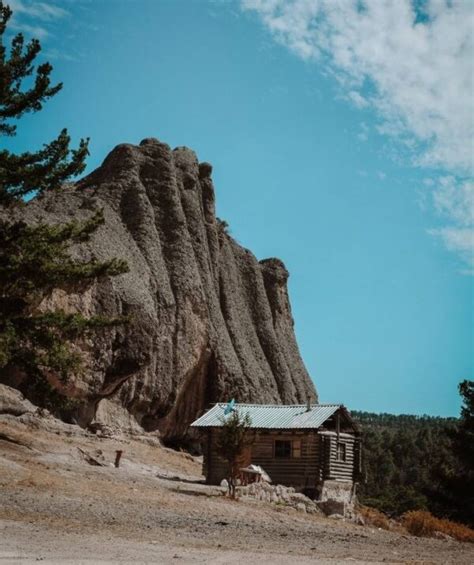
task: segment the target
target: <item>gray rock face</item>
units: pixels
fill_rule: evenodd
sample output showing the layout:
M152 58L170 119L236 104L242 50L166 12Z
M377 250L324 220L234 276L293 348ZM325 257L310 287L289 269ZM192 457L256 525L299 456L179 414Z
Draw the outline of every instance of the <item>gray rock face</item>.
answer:
M190 422L212 402L234 398L240 402L277 403L303 403L309 394L316 401L316 392L301 359L295 338L287 288L288 272L279 259L257 260L252 253L235 242L215 216L215 196L211 177L212 167L207 163L199 163L194 152L184 147L173 149L155 139L144 139L139 146L119 145L107 157L101 167L79 182L56 194L46 195L31 202L22 213L30 221L42 220L52 223L89 218L94 209L103 208L106 222L96 233L91 242L75 249L78 257L104 259L119 257L128 261L131 272L99 283L79 294L58 291L42 306L61 308L67 311L79 310L85 314L130 315L130 325L109 330L79 345L84 353L86 368L83 374L72 378L64 393L85 400L85 408L81 416L84 423L92 420L102 399L116 406L109 414L121 410L125 421L131 416L147 430L158 429L167 438L181 437Z
M33 413L36 411L36 407L23 396L21 392L6 385L0 384L0 415L7 414L14 416L20 416L24 414Z

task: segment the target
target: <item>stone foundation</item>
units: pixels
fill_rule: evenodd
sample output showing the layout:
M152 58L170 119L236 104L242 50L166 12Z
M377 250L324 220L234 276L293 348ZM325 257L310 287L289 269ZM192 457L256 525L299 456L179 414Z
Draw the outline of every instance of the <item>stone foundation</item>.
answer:
M294 508L302 512L313 513L321 513L316 503L302 493L297 493L293 487L288 487L281 485L272 485L264 481L256 483L252 483L246 486L241 486L237 487L236 492L238 496L253 498L260 501L289 506Z
M316 503L321 510L327 515L338 515L345 517L352 518L355 514L356 492L356 485L352 482L324 481L319 498Z

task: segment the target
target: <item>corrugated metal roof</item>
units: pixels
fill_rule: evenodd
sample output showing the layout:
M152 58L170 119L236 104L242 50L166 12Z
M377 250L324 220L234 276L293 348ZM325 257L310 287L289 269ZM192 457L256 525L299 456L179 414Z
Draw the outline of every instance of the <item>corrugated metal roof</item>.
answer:
M312 404L309 412L306 405L269 405L247 404L235 404L235 409L242 415L248 413L251 419L251 427L261 429L317 429L343 405L337 404ZM190 425L193 427L218 427L222 426L222 421L227 417L223 415L227 404L220 402Z

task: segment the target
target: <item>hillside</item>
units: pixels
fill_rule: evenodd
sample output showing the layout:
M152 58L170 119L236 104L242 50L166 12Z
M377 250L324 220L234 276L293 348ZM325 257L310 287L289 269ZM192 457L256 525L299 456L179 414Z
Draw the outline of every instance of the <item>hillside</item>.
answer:
M243 498L235 502L222 495L224 489L203 484L200 459L162 447L155 434L132 436L118 434L111 437L98 437L74 425L65 424L45 415L30 413L20 416L0 415L0 561L7 563L101 563L215 563L238 564L257 561L262 564L315 563L419 562L469 564L473 562L473 544L457 542L450 538L430 539L412 537L402 530L386 531L379 528L303 512L283 505ZM124 451L119 469L113 466L116 450Z

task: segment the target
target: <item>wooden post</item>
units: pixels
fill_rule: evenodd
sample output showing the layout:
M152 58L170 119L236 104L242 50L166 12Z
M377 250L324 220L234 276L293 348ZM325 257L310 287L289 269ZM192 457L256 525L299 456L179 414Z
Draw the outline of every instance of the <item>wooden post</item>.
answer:
M213 475L212 462L212 429L208 427L207 432L207 442L206 449L207 453L206 476L206 483L209 484L211 483Z
M116 468L118 468L120 464L120 460L123 452L122 450L116 450L116 454L115 463L114 463Z

